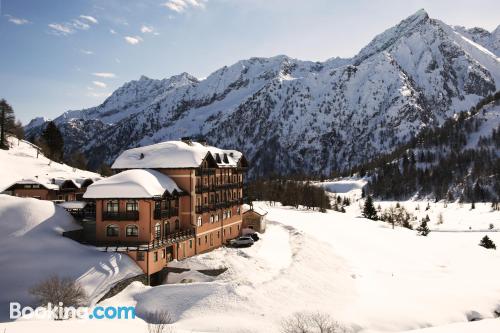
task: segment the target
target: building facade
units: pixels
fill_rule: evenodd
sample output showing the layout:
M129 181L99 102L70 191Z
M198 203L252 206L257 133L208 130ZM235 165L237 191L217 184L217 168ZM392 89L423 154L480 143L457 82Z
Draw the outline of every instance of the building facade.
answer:
M243 182L247 161L241 153L233 150L223 150L186 139L182 141L170 141L148 146L131 149L122 153L112 166L117 174L90 186L83 198L96 200L96 243L101 246L106 246L124 249L148 275L153 275L161 271L173 259L179 260L215 249L240 235L242 226ZM139 194L129 191L135 186L148 190ZM157 189L157 184L164 184Z

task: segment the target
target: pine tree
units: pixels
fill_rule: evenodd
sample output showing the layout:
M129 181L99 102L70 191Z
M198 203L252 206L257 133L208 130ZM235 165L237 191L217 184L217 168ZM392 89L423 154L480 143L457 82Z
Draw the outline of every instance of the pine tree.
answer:
M496 246L494 242L486 235L481 239L479 245L487 249L496 249Z
M47 124L41 136L41 137L45 145L47 150L45 153L50 159L57 161L61 161L63 156L64 141L61 133L53 121L52 121Z
M15 125L14 112L12 108L5 99L1 99L0 102L0 149L8 149L7 137L7 133L11 133L12 129Z
M418 235L425 236L426 236L430 233L430 229L428 227L427 222L424 218L421 222L421 224L417 227Z
M377 220L377 212L374 206L372 197L369 195L368 194L364 204L364 208L362 213L363 217L373 220Z

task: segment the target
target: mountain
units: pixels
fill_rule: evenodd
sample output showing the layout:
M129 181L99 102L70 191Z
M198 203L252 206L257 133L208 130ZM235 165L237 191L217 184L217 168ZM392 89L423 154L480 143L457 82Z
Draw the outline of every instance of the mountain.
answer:
M453 201L457 199L470 202L490 201L495 203L494 208L499 209L500 195L500 91L496 94L484 99L468 112L462 112L453 118L447 119L442 126L435 128L425 128L412 140L389 154L381 156L348 172L349 175L357 173L369 180L368 191L380 199L403 200L414 197Z
M474 42L473 34L461 28L455 28L430 17L423 9L378 35L354 57L348 59L332 58L323 62L302 61L282 55L269 58L251 58L219 69L201 81L186 73L163 80L144 78L126 84L117 90L102 104L94 108L67 112L55 119L65 137L67 153L80 149L88 157L91 167L98 167L102 162L111 163L121 151L128 148L186 136L204 136L211 144L243 151L251 162L253 175L268 175L272 173L290 173L329 174L364 162L409 141L424 128L436 126L459 112L468 110L484 97L492 94L500 87L500 60L489 47L495 44L492 37L485 41ZM27 135L38 135L43 125L26 127Z

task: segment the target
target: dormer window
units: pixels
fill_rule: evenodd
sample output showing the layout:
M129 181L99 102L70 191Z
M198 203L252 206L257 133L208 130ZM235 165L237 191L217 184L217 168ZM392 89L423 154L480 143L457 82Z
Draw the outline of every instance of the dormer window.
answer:
M223 162L227 164L229 163L228 157L226 153L224 153L223 158Z
M219 165L221 162L221 158L219 153L216 153L215 156L216 161Z

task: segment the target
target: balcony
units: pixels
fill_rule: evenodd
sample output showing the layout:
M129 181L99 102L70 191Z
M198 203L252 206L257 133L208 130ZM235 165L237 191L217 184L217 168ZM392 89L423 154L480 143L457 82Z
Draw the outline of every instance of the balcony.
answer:
M115 212L109 212L106 211L102 212L102 220L123 221L134 221L139 220L139 211L135 211Z
M195 192L198 194L205 192L208 192L212 186L211 187L206 185L197 185L195 188Z
M197 205L195 208L196 215L197 214L202 214L202 213L210 211L210 206L208 205Z
M160 220L161 219L170 218L174 216L178 216L178 208L174 207L167 209L155 209L154 212L154 219Z
M215 169L196 169L195 172L195 176L211 175L215 175Z

